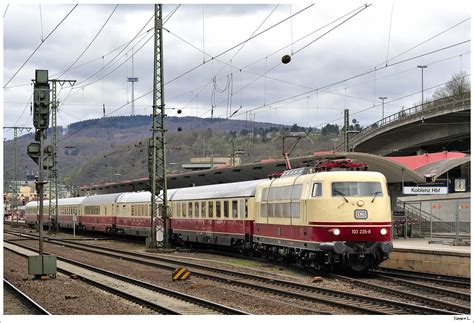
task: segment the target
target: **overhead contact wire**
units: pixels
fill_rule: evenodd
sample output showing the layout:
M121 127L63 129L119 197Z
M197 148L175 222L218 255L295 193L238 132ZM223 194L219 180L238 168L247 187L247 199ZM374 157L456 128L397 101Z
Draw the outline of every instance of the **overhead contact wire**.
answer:
M59 78L62 76L72 68L79 60L85 53L90 47L94 42L102 31L109 21L119 5L118 3L113 9L104 23L96 34L90 42L82 52L76 59L65 71L61 73L58 77Z
M3 88L5 88L16 76L20 71L27 63L31 58L44 43L54 32L67 18L75 9L78 5L77 3L66 15L54 28L45 38L36 48L33 52L19 68L8 81L4 84Z

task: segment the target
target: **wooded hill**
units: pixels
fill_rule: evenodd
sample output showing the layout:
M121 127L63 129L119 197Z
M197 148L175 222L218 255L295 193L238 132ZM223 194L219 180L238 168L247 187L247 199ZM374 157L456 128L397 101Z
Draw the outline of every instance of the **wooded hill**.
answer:
M151 125L151 116L133 116L113 117L83 121L71 124L66 128L58 128L58 158L59 182L68 185L78 185L148 177L147 160L147 148ZM291 126L236 120L189 117L168 117L166 121L169 170L174 173L182 172L181 163L189 163L191 157L222 157L232 155L232 141L236 150L242 150L244 154L239 156L245 164L268 158L282 158L282 140L280 136L291 131L301 133L307 129L295 125ZM26 146L33 141L35 136L31 133L17 138L17 180L24 180L27 173L37 173L37 166L26 154ZM324 136L318 133L301 140L291 156L307 155L319 150L325 150L333 148L332 135ZM12 180L14 144L12 140L4 141L4 187ZM290 147L294 139L287 139L285 146ZM50 143L51 135L47 136L46 144ZM183 131L178 131L179 126Z

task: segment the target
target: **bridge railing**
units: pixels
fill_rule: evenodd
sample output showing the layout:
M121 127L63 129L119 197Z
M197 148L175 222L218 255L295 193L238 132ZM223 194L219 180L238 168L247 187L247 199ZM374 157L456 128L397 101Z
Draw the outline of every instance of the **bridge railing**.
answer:
M470 91L463 94L452 96L428 102L397 112L382 119L363 129L351 139L355 142L378 131L382 128L390 124L391 125L395 123L419 116L427 115L433 112L452 109L458 107L468 105L470 104Z

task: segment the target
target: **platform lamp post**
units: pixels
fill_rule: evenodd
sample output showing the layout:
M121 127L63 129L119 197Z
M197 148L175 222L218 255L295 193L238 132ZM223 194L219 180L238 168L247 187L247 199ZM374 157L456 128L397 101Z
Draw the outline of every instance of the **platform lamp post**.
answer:
M421 74L422 92L421 90L422 98L422 105L421 103L422 109L422 123L424 123L424 75L423 70L429 66L425 65L418 65L417 67L421 69Z
M378 98L382 100L382 121L384 118L384 101L388 98L386 97L380 97Z

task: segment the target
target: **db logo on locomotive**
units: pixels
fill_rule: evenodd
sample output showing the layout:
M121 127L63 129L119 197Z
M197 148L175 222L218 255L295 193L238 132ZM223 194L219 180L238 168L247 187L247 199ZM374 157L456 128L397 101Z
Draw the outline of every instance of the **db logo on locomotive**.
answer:
M368 218L368 214L367 210L363 209L356 209L354 212L355 219L366 219Z

